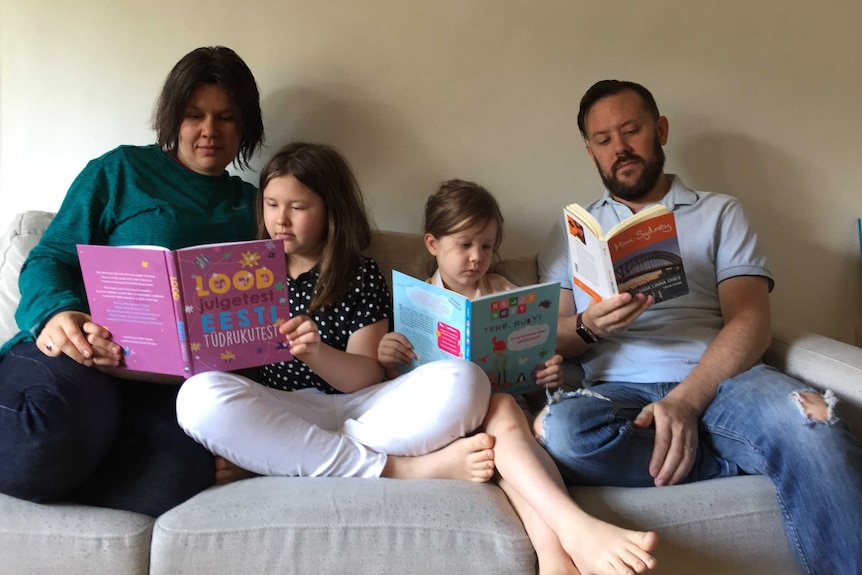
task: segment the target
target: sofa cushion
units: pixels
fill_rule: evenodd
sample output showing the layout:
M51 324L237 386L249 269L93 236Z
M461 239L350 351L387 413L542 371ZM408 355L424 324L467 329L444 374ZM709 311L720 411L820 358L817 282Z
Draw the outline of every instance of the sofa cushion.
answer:
M606 521L634 529L655 531L659 536L660 543L654 554L658 562L658 573L696 573L700 575L719 575L743 573L762 575L785 575L800 574L782 526L782 519L772 482L766 476L737 476L666 487L623 488L619 487L570 487L569 492L585 511Z
M0 495L0 572L4 575L53 575L57 573L89 575L112 574L144 575L148 574L150 543L153 519L147 516L129 512L66 504L42 505Z
M5 234L0 239L0 345L12 337L19 331L14 320L14 314L20 299L18 284L20 269L30 251L38 242L53 217L53 213L37 211L27 211L16 215Z
M151 575L231 573L307 573L341 575L346 573L419 574L465 573L497 575L535 573L535 555L523 527L501 490L494 485L442 480L419 480L261 477L212 488L159 517L153 531Z

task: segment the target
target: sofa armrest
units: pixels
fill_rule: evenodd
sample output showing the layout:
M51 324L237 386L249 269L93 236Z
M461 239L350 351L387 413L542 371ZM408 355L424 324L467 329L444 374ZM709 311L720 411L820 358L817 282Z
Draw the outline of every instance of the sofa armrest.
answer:
M53 219L53 213L38 211L28 211L17 214L13 219L4 235L0 236L0 346L12 337L19 331L14 318L15 312L20 299L18 281L20 270L30 251L40 240L43 233Z
M862 430L862 348L789 326L773 325L773 341L764 357L765 362L821 391L830 389L840 398L839 409L842 417L849 422L852 428L857 431Z

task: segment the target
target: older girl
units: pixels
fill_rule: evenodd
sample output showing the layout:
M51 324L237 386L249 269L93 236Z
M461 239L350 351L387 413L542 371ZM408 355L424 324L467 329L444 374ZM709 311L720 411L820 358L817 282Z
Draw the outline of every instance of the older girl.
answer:
M291 319L280 327L295 359L263 367L253 379L230 373L208 372L191 377L181 388L177 405L178 420L187 433L220 457L221 481L230 481L248 472L268 475L366 477L430 477L488 480L493 472L491 441L486 433L464 438L481 424L487 409L491 385L480 368L464 360L439 361L382 384L383 368L377 360L378 344L388 328L391 304L385 279L374 260L361 255L371 238L362 194L347 162L330 146L295 142L279 150L261 172L258 209L259 235L282 242L287 263Z

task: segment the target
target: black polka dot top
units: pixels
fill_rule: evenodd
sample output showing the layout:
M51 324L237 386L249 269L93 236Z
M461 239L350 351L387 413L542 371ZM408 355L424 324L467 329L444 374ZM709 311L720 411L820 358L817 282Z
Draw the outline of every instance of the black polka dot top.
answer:
M363 256L350 292L338 304L325 306L311 316L320 331L321 341L336 349L344 351L350 335L361 328L391 316L391 300L386 281L379 267L373 259ZM260 368L259 381L267 386L288 391L309 388L314 388L329 394L342 393L331 386L299 359L295 358L291 361L268 365ZM288 278L288 282L291 317L305 313L311 301L315 286L319 278L319 269L316 265L312 270L302 274L294 280Z

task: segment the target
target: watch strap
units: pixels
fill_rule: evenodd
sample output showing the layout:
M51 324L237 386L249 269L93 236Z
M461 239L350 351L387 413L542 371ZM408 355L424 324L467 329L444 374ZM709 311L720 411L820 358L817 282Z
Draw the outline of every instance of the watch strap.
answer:
M576 331L579 336L588 344L596 343L599 339L583 322L582 316L583 314L582 312L577 314L576 321Z

